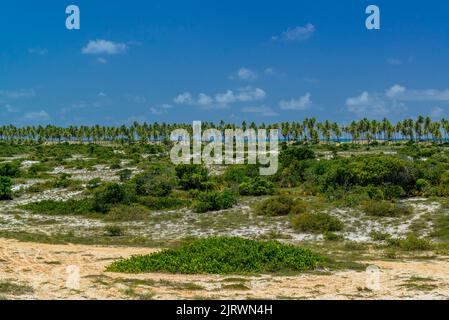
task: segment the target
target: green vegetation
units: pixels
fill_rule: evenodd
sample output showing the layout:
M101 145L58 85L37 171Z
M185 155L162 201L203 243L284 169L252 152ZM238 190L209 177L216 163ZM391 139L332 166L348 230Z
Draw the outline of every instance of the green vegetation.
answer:
M248 179L239 186L239 191L240 195L249 196L256 196L271 195L275 192L275 187L273 183L259 177L257 177L252 179Z
M6 177L0 176L0 200L8 200L12 199L12 182L10 178L8 177Z
M225 190L221 192L214 191L210 192L200 192L197 196L193 203L193 207L195 212L200 213L204 213L210 211L217 211L231 208L235 205L237 201L235 196L233 192L229 190Z
M409 215L413 212L408 206L395 202L381 201L369 200L362 205L362 209L367 215L381 217L395 217L403 215Z
M295 229L306 232L319 233L323 233L341 231L344 227L343 223L337 218L330 215L326 213L321 212L319 213L304 213L296 216L292 218L292 224Z
M269 216L283 216L291 214L300 214L306 212L308 206L301 200L295 200L291 197L282 195L269 198L259 203L255 206L255 210L256 214L260 215Z
M238 238L210 238L202 240L197 240L178 249L171 249L145 256L136 256L126 260L120 260L110 265L106 270L110 272L137 273L160 272L191 274L250 274L309 271L325 264L326 259L309 250L289 245L285 245L275 241L263 242Z
M27 285L17 283L11 280L1 280L0 283L0 294L2 295L23 296L21 295L31 294L34 292L33 288Z

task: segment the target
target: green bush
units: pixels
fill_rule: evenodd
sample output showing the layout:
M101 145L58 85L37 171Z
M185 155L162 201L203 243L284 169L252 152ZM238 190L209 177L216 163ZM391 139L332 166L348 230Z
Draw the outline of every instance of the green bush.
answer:
M395 202L383 201L377 201L371 200L366 202L362 205L362 209L367 215L379 217L393 217L412 214L412 210L406 205L399 203Z
M279 159L280 164L285 167L290 165L292 163L298 161L311 159L315 159L315 154L313 150L311 148L302 146L300 147L293 146L291 147L287 147L280 152Z
M90 212L92 208L92 203L91 199L73 200L63 201L45 200L40 202L32 203L22 206L21 208L32 212L37 214L56 215L79 215L86 214Z
M173 209L180 208L186 205L186 201L178 198L170 197L153 197L149 196L147 197L140 197L138 200L139 203L150 209L155 210Z
M109 225L104 228L105 230L105 234L110 237L119 237L124 235L125 233L124 227L123 229L122 227L115 225Z
M390 247L397 247L405 251L427 251L432 249L433 247L432 243L428 240L427 239L419 238L415 235L411 234L404 239L390 239L389 238L388 243Z
M253 179L249 179L241 184L240 183L239 190L240 195L247 196L255 196L272 195L274 192L274 184L264 179L259 178L261 177L257 177Z
M7 163L0 163L0 176L8 177L11 178L15 178L20 177L21 173L20 168L18 164L14 162L9 162Z
M108 272L138 273L161 272L188 274L247 274L289 272L302 272L314 269L327 263L325 258L306 249L280 243L275 241L263 242L238 238L226 238L216 237L196 241L177 249L172 249L144 256L135 256L129 259L117 261L106 268Z
M207 189L208 185L208 172L206 168L200 165L194 165L182 164L175 167L176 174L179 179L179 183L182 188L187 191L192 190L203 190Z
M255 205L255 212L257 215L274 216L282 216L289 215L292 211L295 201L290 197L285 196L281 195L267 199Z
M224 180L227 182L240 184L242 183L249 178L255 178L259 176L259 166L257 165L233 165L228 167L223 175Z
M338 219L326 213L305 213L292 217L292 224L295 229L305 232L320 233L332 232L341 231L344 226L342 222Z
M106 185L102 188L98 190L94 193L93 206L92 210L99 212L106 213L111 207L111 205L117 204L125 202L127 198L127 194L125 188L118 184L112 183Z
M89 190L93 190L101 186L102 185L102 181L101 178L96 178L89 180L86 186L87 189Z
M231 208L238 202L233 192L229 190L226 190L221 192L217 191L207 192L203 192L199 193L197 197L193 203L193 208L195 212L199 213L203 213L211 211L217 211Z
M128 169L124 169L119 172L119 177L121 182L126 182L130 180L132 176L133 173L132 170Z
M0 178L0 200L11 200L12 198L12 183L11 178L2 176Z
M150 196L163 197L168 196L176 185L176 180L174 176L172 176L166 172L156 172L152 172L146 173L139 175L136 179L136 194L144 196Z

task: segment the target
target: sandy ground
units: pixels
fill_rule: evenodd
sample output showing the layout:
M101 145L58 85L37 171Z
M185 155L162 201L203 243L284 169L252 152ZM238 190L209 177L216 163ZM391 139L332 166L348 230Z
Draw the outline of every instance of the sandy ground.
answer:
M113 274L104 272L105 266L116 259L141 254L148 254L156 250L145 248L124 248L72 245L56 245L25 243L10 240L0 239L0 281L11 281L32 286L35 292L19 296L2 295L10 299L135 299L139 298L166 299L243 299L254 298L277 299L443 299L449 298L449 260L442 260L394 262L379 261L371 263L379 268L379 273L348 271L335 272L327 274L306 274L295 276L272 276L266 275L257 277L154 274L136 275Z

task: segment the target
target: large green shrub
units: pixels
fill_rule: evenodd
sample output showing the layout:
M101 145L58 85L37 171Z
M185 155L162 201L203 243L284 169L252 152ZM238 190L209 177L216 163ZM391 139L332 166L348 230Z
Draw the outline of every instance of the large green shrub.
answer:
M320 233L333 232L340 231L344 228L344 224L337 218L325 213L319 212L321 213L306 213L294 216L292 219L292 224L295 229L305 232Z
M200 165L181 164L175 167L176 174L179 179L179 183L182 188L187 191L192 190L203 190L207 189L208 185L208 172L206 168Z
M124 186L115 183L111 183L106 185L102 188L98 190L94 193L93 206L94 211L106 213L110 209L112 205L122 203L127 199L127 193Z
M233 192L229 190L226 190L221 192L218 191L204 192L199 193L193 204L193 208L195 212L200 213L204 213L210 211L217 211L227 209L232 207L238 202Z
M273 183L259 177L257 177L253 179L248 179L239 186L239 191L240 195L249 196L255 196L270 195L274 193L274 185Z
M0 176L15 178L19 177L21 173L20 168L18 164L14 162L8 162L6 163L0 163Z
M12 198L12 182L10 178L8 177L1 176L0 179L0 200L11 200Z
M218 237L199 240L178 249L172 249L145 256L135 256L129 259L117 261L107 267L107 271L112 272L134 273L163 272L189 274L244 274L289 272L301 272L311 270L326 264L326 259L310 250L280 243L275 241L263 242L238 238L224 238Z
M308 208L307 207L306 203L299 199L294 199L288 196L281 195L279 196L271 197L255 205L255 212L257 215L274 216L283 216L291 214L298 214L306 212Z
M163 197L168 196L176 185L176 181L175 177L167 173L150 172L140 175L136 179L136 194L144 196L150 196Z

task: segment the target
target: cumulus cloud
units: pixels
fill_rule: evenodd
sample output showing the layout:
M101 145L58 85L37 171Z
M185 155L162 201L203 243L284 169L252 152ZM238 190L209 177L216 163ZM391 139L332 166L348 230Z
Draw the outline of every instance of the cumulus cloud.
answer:
M192 104L193 101L191 93L187 92L180 94L176 97L174 98L174 102L177 104L188 104L186 105Z
M271 41L292 42L299 42L304 41L312 37L313 34L315 33L316 29L314 25L310 23L309 23L304 26L299 26L292 28L290 28L278 36L273 36Z
M41 120L47 120L50 118L47 112L43 110L39 110L41 111L34 112L30 112L25 114L23 118L23 119L28 120L38 121Z
M312 104L311 98L311 94L310 93L306 93L305 95L297 99L285 100L280 101L279 104L280 108L284 110L305 110L309 108Z
M449 89L440 90L434 89L417 90L415 89L407 89L406 87L399 85L395 85L388 90L387 91L387 97L398 100L403 101L434 101L449 102Z
M219 107L224 107L230 104L241 102L248 102L262 100L266 97L266 93L263 89L257 88L248 87L244 88L241 88L235 91L231 90L226 90L228 91L222 93L218 93L213 96L208 95L204 93L200 93L197 98L194 98L192 94L188 92L183 93L174 98L174 103L181 105L189 105L205 107L210 107L214 106Z
M251 113L266 117L271 117L279 115L271 108L263 105L264 106L252 107L246 107L241 110L244 113Z
M86 47L82 48L82 54L100 55L104 54L105 55L113 55L125 53L129 47L123 43L118 43L111 41L100 39L96 39L98 40L93 40L89 41Z
M171 109L173 106L169 104L164 104L157 107L151 107L150 110L151 114L156 115L161 115L167 113L169 109Z
M406 108L404 104L395 100L391 100L385 99L385 96L380 94L375 93L371 93L364 91L359 96L348 98L346 101L347 110L360 116L372 117L381 116L386 116L393 112L394 113L401 112L405 110Z
M237 75L238 79L246 81L251 81L256 79L257 78L257 74L253 71L247 68L243 67L237 71Z

